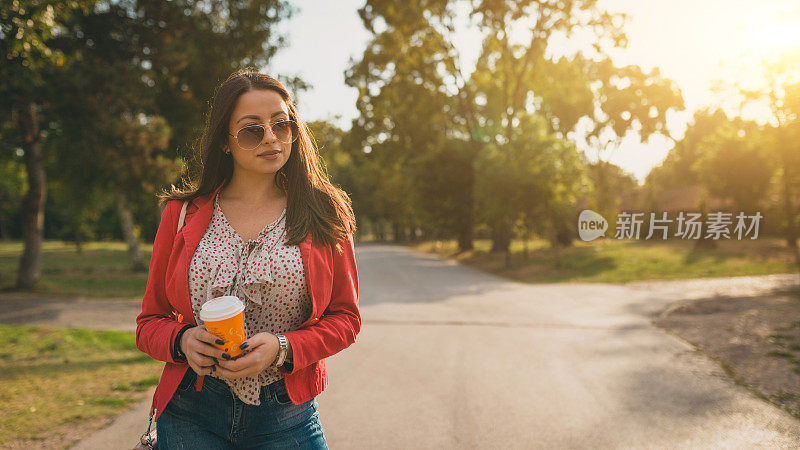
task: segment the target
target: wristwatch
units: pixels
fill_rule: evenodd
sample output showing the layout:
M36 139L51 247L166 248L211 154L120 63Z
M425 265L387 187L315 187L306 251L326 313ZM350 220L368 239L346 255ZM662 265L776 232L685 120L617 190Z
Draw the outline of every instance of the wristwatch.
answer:
M280 348L276 359L274 363L274 367L279 367L286 361L286 357L288 353L288 339L282 334L276 334L279 340Z

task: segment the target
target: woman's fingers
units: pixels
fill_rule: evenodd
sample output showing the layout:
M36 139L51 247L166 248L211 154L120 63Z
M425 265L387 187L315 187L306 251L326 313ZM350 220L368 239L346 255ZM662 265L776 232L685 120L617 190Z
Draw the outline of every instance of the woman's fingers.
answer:
M240 357L234 360L220 360L216 370L219 375L234 379L254 375L263 371L268 364L265 357L267 351L265 347L258 347L254 350L244 354Z
M260 332L256 334L249 338L244 341L240 346L241 349L248 349L252 350L264 344L268 343L271 337L271 333Z
M263 350L262 345L270 343L271 334L265 333L258 333L247 340L246 352L242 357L235 360L223 357L224 352L215 346L219 338L211 333L202 325L185 332L190 338L184 351L194 370L201 375L206 375L213 373L231 379L237 379L256 374L262 370L263 361L261 361L258 354Z
M189 335L189 342L187 343L187 347L183 352L189 355L188 351L195 352L204 356L210 357L221 358L223 351L208 342L208 340L218 339L213 335L204 330L200 330Z
M213 346L201 341L196 341L198 346L194 349L198 353L208 357L213 357L220 358L223 351Z
M215 335L209 332L204 325L196 327L196 332L194 333L194 337L199 340L204 342L210 345L215 344L221 345L225 342Z
M203 341L192 339L187 342L187 347L184 352L188 361L193 364L198 374L207 374L211 372L211 368L221 356L223 351ZM204 369L206 373L201 373Z

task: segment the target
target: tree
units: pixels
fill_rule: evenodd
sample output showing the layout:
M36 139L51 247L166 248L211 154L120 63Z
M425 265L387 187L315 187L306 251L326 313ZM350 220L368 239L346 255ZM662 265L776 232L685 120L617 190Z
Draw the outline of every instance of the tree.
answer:
M136 17L136 34L131 36L137 44L136 53L130 61L144 70L143 81L151 89L149 95L154 102L157 115L164 117L172 130L168 148L187 159L193 159L194 148L205 120L204 116L214 89L235 70L247 66L266 67L274 55L287 44L283 35L278 32L278 24L292 16L293 10L289 1L282 0L256 0L244 2L233 0L216 0L199 4L193 0L157 1L127 0L121 2L128 17ZM280 74L274 74L297 92L309 86L300 79Z
M75 221L83 216L91 216L89 210L98 206L98 196L105 194L116 206L122 234L127 244L132 270L145 271L146 265L139 246L129 199L144 190L149 193L178 176L179 164L166 152L171 130L163 118L155 116L152 88L142 81L143 68L130 63L138 54L136 43L137 21L129 17L119 5L108 5L108 9L77 17L70 24L70 31L54 40L53 45L74 56L75 63L64 64L53 84L62 95L52 101L52 109L60 119L59 126L48 140L52 153L58 156L53 172L63 191L79 196L69 200L78 214L70 219L71 227L77 234L90 235L85 224ZM82 189L87 195L78 195Z
M520 116L520 125L514 128L514 146L492 144L487 146L478 163L477 200L482 220L492 225L493 241L492 251L505 252L506 268L511 266L510 242L514 232L519 231L527 240L534 231L545 237L558 254L558 248L570 244L574 231L573 213L577 197L585 192L587 182L585 162L573 143L559 137L550 131L545 118L534 113Z
M795 250L796 259L800 264L800 249L797 244L797 213L795 206L800 175L800 143L797 131L800 126L800 50L793 49L771 58L763 58L761 62L761 77L755 88L735 83L731 87L740 97L742 107L748 104L766 105L770 113L769 124L773 127L771 131L774 145L773 152L779 161L782 199L784 212L785 236L788 245ZM725 85L718 88L724 91Z
M591 116L592 128L586 139L597 152L597 160L600 166L606 165L613 152L631 132L636 132L640 142L647 142L653 134L661 134L674 140L666 126L668 111L684 109L684 102L678 86L671 80L662 78L657 66L647 73L637 66L616 67L610 59L588 63L587 76L595 93L595 107ZM614 200L615 194L608 185L605 170L598 170L597 186L597 203L596 207L601 214L609 213L618 208Z
M85 165L73 164L71 174L60 173L62 186L67 178L94 186L99 183L116 198L120 220L135 269L145 268L136 237L131 200L144 189L151 195L172 178L179 154L188 153L201 128L205 106L214 86L242 65L264 65L283 43L273 26L291 12L286 1L264 0L250 2L214 1L198 5L193 1L158 2L145 0L125 0L112 2L56 2L44 7L35 1L15 2L10 11L3 10L2 42L9 64L2 66L3 82L0 92L11 92L9 106L15 110L28 172L29 193L25 202L25 249L20 266L20 288L33 288L38 276L46 186L42 147L58 152L69 147L71 152L45 158L62 166L77 158ZM49 146L40 127L65 143L74 145ZM38 124L42 113L46 113L46 123ZM289 79L290 84L303 85L296 79ZM126 141L126 148L113 144Z
M364 180L371 197L369 204L374 220L392 223L396 240L402 238L403 230L419 222L415 217L418 210L412 202L417 195L415 187L425 182L432 156L443 148L449 132L448 114L442 112L451 108L451 100L443 88L444 81L439 74L439 65L447 63L446 44L440 35L423 16L420 6L435 8L446 7L445 2L420 2L410 7L397 8L390 2L369 2L359 10L364 26L376 35L365 50L362 61L353 64L346 72L346 83L359 91L357 107L361 115L353 121L351 135L357 147L365 150L361 157L364 169L369 167L373 175ZM463 218L470 213L462 209L458 216ZM384 26L389 27L385 32L379 30ZM461 219L461 223L472 222Z
M702 109L694 113L693 119L688 125L683 137L670 150L662 163L652 169L645 179L645 184L651 197L659 199L664 190L680 188L700 184L702 174L697 171L698 167L697 162L700 158L701 142L708 136L718 133L719 129L728 125L734 119L730 118L720 109ZM739 129L744 125L738 123L734 125Z
M0 239L5 240L10 238L12 232L11 228L17 226L11 220L15 211L17 211L22 202L22 197L19 192L23 187L25 183L25 173L23 165L17 155L11 154L8 159L0 158Z
M0 97L3 111L11 111L18 132L15 136L19 141L18 146L22 149L27 178L27 191L22 202L24 247L18 272L17 285L19 289L32 289L40 279L40 257L43 237L44 211L46 196L46 178L42 150L42 143L52 118L47 115L48 101L54 93L49 88L53 72L67 60L69 56L51 48L49 42L74 15L88 12L97 2L76 0L54 1L45 3L34 0L18 0L0 10L0 45L3 63L0 67Z
M475 162L490 152L488 146L511 148L522 143L515 141L515 129L526 115L535 114L545 117L552 132L563 139L573 130L581 117L590 117L595 125L590 136L599 147L610 147L603 139L618 143L629 129L640 130L643 139L664 128L666 109L682 105L675 84L661 78L657 70L645 74L636 67L616 68L606 56L609 48L625 46L622 17L604 12L594 0L556 1L413 1L409 8L398 8L388 0L372 0L359 10L363 23L374 36L361 59L348 70L348 84L359 88L358 106L363 115L353 127L361 127L365 145L375 149L369 139L386 142L413 158L421 151L430 152L445 146L439 135L461 141L459 146L471 164L461 173L462 225L458 236L460 250L470 249L475 215L473 211L477 175ZM455 44L462 24L459 11L466 10L483 38L482 50L474 73L464 74L462 58ZM554 37L568 36L580 30L588 31L592 37L589 48L570 57L559 58L547 49ZM424 139L422 145L417 145L396 126L407 123L418 125L413 130ZM501 219L497 224L498 244L505 245L509 219ZM619 139L608 138L615 131Z
M698 145L699 157L693 172L700 174L700 182L710 194L718 198L731 200L736 211L746 211L751 214L757 210L766 196L775 167L769 156L767 148L764 144L769 141L769 136L754 123L739 120L724 123L713 133L706 136Z

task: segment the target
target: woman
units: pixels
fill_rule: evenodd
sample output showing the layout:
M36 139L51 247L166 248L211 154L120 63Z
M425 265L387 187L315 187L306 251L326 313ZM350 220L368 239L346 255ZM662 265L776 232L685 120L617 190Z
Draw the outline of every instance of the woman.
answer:
M273 448L278 447L327 448L315 397L327 387L326 359L351 345L362 327L358 304L358 281L352 236L356 224L348 194L331 185L318 162L318 154L286 88L278 80L250 69L232 74L215 92L200 148L198 177L189 190L174 190L161 199L167 202L155 239L141 315L137 317L136 347L166 364L153 400L159 448ZM245 352L234 358L211 344L225 344L205 328L198 315L203 303L221 295L235 295L245 303L246 341L240 346Z

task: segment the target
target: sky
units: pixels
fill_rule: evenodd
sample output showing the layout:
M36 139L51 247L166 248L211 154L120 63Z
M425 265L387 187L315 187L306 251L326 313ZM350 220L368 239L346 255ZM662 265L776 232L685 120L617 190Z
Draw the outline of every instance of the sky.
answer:
M612 55L617 65L636 64L647 70L657 66L662 75L675 81L682 90L687 110L668 115L668 125L673 136L680 139L695 110L714 105L731 106L711 88L717 80L755 82L757 59L788 46L800 46L800 1L792 0L603 0L599 3L609 11L626 13L629 17L625 27L629 42L627 48ZM279 30L288 36L289 45L275 56L266 69L271 73L300 76L314 87L298 95L300 113L305 120L329 120L346 129L357 115L356 102L357 92L344 83L344 72L352 59L359 59L371 35L363 28L357 12L364 0L340 0L336 2L302 0L291 2L297 9L292 19L281 24ZM635 133L626 138L620 147L604 157L634 175L640 183L651 169L661 163L673 144L668 138L657 136L642 144ZM458 45L468 74L471 60L477 58L481 36L466 29L458 35ZM746 117L761 121L767 120L765 111L753 108L744 112ZM578 147L592 161L596 160L596 151L577 138ZM573 41L553 51L568 53L571 47L581 43Z

